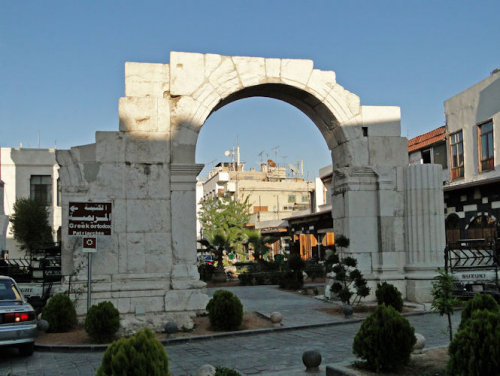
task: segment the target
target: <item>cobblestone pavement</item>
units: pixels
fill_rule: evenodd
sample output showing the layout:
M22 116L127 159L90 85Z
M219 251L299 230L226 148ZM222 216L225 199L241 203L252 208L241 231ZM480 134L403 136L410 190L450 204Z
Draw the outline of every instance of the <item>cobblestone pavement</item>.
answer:
M346 323L303 329L297 329L253 335L238 336L196 341L180 344L167 344L166 348L170 361L170 370L173 376L195 375L198 368L205 363L236 368L245 375L271 375L275 372L291 370L290 372L304 368L301 360L302 354L305 350L318 349L322 355L322 365L343 361L353 357L351 350L353 338L361 323ZM20 376L25 375L43 376L62 375L94 375L101 361L102 353L82 352L78 353L36 352L30 357L22 357L18 355L16 349L0 349L0 375ZM434 347L448 344L448 336L446 332L446 319L436 314L409 316L409 320L417 332L425 336L427 343L426 347ZM460 313L453 315L454 327L458 325Z

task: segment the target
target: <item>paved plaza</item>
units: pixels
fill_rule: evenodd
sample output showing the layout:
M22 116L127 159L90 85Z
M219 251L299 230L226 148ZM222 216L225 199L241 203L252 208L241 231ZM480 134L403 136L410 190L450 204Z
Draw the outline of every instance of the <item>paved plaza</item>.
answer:
M274 286L259 286L255 287L227 287L240 297L246 311L257 311L267 314L273 311L280 311L285 316L283 329L256 334L198 339L182 343L169 343L165 345L169 359L169 368L172 376L182 376L195 375L198 368L204 364L220 365L237 369L244 375L253 375L296 374L304 369L301 358L304 351L314 349L320 351L322 358L321 375L325 374L325 365L344 361L353 357L351 348L353 339L360 326L359 320L354 322L319 312L315 309L331 305L311 297L280 290ZM25 375L94 375L100 363L103 353L87 351L72 352L36 351L32 357L25 358L18 355L16 349L0 349L0 375L20 376ZM410 323L415 327L415 331L424 335L427 341L426 347L434 347L448 344L447 324L446 318L434 313L427 313L408 316ZM460 312L453 315L454 327L458 325L460 318ZM209 289L209 294L213 293L216 289Z

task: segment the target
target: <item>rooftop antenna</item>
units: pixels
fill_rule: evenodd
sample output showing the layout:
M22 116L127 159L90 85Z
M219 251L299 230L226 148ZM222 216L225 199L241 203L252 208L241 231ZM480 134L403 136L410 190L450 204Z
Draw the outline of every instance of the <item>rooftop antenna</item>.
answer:
M262 155L263 155L265 151L260 151L258 154L258 156L260 157L260 161L262 164L263 160Z
M278 146L280 145L276 146L273 148L271 149L274 151L275 157L275 161L277 164L278 149L279 151L280 146Z

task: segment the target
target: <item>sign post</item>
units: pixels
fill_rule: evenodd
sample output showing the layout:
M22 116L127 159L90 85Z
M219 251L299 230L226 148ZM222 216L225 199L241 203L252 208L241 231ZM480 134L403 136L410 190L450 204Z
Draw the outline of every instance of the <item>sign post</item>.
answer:
M87 253L88 263L87 298L87 312L91 305L92 262L93 254L97 252L97 236L111 236L112 221L111 221L112 203L81 202L69 202L68 230L68 235L82 237L82 252Z
M87 253L88 263L88 271L87 292L88 290L87 297L87 312L91 306L91 292L92 270L92 265L93 253L96 253L97 249L97 239L90 237L84 237L82 240L82 251Z

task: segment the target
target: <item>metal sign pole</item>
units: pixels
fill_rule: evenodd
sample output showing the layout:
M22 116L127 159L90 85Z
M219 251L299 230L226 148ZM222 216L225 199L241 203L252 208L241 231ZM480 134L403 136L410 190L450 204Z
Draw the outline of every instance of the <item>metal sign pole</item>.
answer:
M87 293L87 313L91 305L91 288L92 268L92 252L89 252L87 253L88 257L88 274Z

